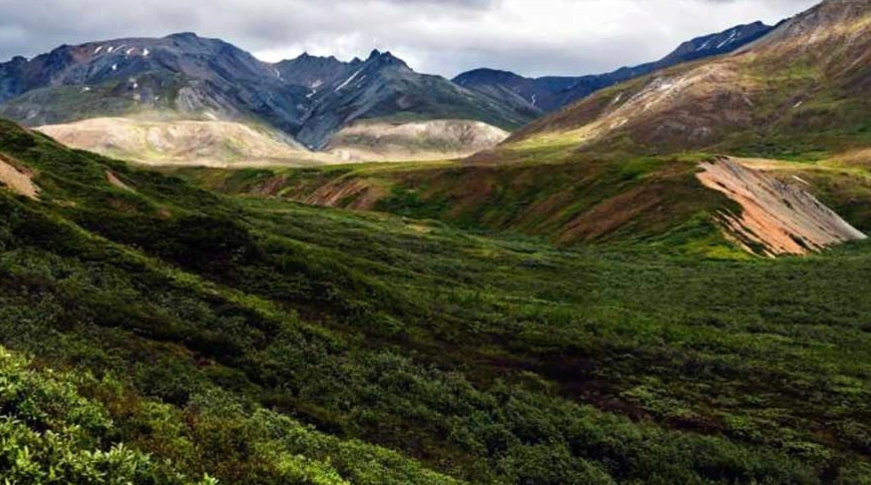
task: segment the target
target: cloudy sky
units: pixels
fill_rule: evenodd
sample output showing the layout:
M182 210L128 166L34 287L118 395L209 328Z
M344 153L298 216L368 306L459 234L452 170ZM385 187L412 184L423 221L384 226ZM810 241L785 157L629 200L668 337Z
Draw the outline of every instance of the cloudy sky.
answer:
M203 36L220 37L270 61L293 57L303 52L320 55L335 55L341 59L366 56L373 48L392 51L417 70L449 76L476 67L490 67L510 70L527 75L596 73L660 58L686 39L727 29L736 24L762 20L771 24L813 6L819 0L143 0L119 2L108 0L0 0L0 62L18 54L30 57L64 43L72 44L130 36L161 36L178 31L194 31Z

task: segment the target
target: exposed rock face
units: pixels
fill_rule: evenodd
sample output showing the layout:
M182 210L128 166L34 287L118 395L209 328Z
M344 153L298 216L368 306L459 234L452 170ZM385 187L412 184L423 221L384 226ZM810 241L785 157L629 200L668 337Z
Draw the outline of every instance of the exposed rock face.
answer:
M700 164L703 171L696 176L708 188L721 192L741 206L741 213L721 212L720 217L725 233L749 251L763 254L771 257L786 254L801 255L820 250L832 245L849 241L865 239L866 237L808 192L796 185L784 183L765 174L745 167L728 157Z

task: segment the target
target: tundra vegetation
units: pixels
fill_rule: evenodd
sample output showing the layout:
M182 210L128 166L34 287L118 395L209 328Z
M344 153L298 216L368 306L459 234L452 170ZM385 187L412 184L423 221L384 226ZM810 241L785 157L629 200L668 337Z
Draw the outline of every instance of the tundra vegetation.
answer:
M396 215L307 206L279 197L220 195L179 178L133 168L124 163L64 147L11 123L0 121L0 155L39 188L35 198L0 189L0 410L0 467L8 483L42 483L484 484L762 484L871 483L871 277L871 244L859 241L806 257L771 259L750 256L732 246L704 219L651 238L614 236L610 243L557 245L526 233L462 229L396 206ZM630 183L661 163L642 159L620 176ZM202 171L200 179L226 177L222 171ZM391 193L407 207L416 207L408 197ZM686 247L662 249L681 237Z

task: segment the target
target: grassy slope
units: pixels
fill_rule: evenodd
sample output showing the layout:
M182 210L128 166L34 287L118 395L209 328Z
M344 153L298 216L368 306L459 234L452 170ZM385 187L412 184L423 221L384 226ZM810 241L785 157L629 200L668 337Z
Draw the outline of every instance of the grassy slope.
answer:
M710 216L722 208L731 207L728 200L700 185L695 178L696 164L706 156L689 154L676 157L638 157L620 161L585 158L559 146L500 153L499 164L482 163L464 164L446 162L395 166L371 165L320 168L308 170L256 170L228 171L204 169L184 169L176 173L214 190L229 194L270 195L313 204L356 209L374 209L408 217L440 220L463 228L496 230L510 233L540 236L559 243L596 242L630 242L709 255L736 256L730 245L722 239Z
M844 483L868 483L871 357L866 316L871 306L861 268L871 263L868 244L805 260L726 262L654 254L640 249L563 251L537 242L478 237L431 223L305 207L278 200L228 200L194 189L178 180L134 170L116 162L67 150L4 123L0 132L0 151L36 171L43 202L24 201L1 191L0 332L4 346L35 354L41 363L125 376L119 384L136 398L119 400L93 392L119 422L112 440L175 462L175 467L192 478L207 472L226 483L332 483L321 474L355 483L451 483L449 479L398 455L348 439L358 438L396 450L445 474L478 483L827 483L838 474ZM104 180L108 169L136 192L116 189ZM333 437L302 429L285 415L308 424ZM166 404L156 419L145 401Z

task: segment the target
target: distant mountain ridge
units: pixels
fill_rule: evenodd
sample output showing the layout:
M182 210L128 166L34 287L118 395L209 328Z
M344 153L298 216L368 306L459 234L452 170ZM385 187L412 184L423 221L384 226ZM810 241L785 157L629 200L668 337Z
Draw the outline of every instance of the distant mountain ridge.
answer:
M555 111L606 87L682 63L729 53L757 40L769 33L774 28L758 21L750 24L740 25L718 33L699 37L683 43L676 49L661 60L632 67L624 67L610 73L575 77L560 77L552 76L537 78L527 78L511 72L489 69L478 69L461 74L453 79L455 83L504 102L520 107L534 108L544 112Z
M388 52L373 51L369 58L345 63L333 58L319 58L305 54L296 59L272 64L258 60L247 52L221 40L202 38L193 33L180 33L157 39L135 38L62 46L30 60L20 57L0 65L0 115L31 126L64 125L88 119L143 117L153 120L229 121L279 130L312 150L324 149L336 133L360 120L387 120L397 123L414 121L461 120L479 121L503 129L517 129L535 118L538 113L514 109L456 85L444 78L415 73L405 62ZM63 132L70 133L75 127L65 126Z
M330 59L308 57L279 64L279 70L283 69L298 80L306 82L310 92L305 96L311 104L310 112L303 127L296 135L299 140L316 149L323 148L329 141L329 135L359 120L372 119L406 122L446 119L466 119L479 121L505 129L519 128L539 115L533 110L516 109L503 103L497 103L479 94L461 87L441 77L416 73L406 63L389 52L374 50L365 61L356 59L346 64ZM297 70L295 74L287 67L291 65Z

